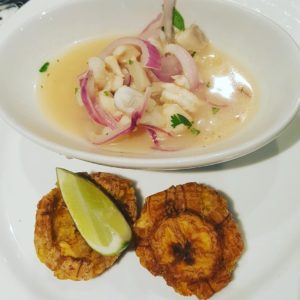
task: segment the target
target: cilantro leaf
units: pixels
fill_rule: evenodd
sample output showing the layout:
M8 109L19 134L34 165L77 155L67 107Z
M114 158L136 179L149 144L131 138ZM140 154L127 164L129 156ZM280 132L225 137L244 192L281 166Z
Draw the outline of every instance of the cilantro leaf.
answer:
M179 125L182 124L189 128L192 126L192 123L184 116L180 114L175 114L171 116L171 125L174 129L175 128Z
M41 73L46 72L50 64L51 63L47 62L45 63L40 67L39 72Z
M173 15L172 20L173 26L180 30L180 31L184 31L185 29L185 23L183 18L179 11L175 8L173 10Z
M194 135L199 135L200 134L200 130L197 129L193 127L191 128L190 129L191 133Z
M179 125L182 124L188 128L191 132L194 135L198 135L200 134L200 130L199 130L194 127L192 127L193 123L190 121L184 116L180 114L175 114L171 116L171 125L174 129L175 128Z
M216 107L212 107L212 113L215 114L219 112L220 108Z

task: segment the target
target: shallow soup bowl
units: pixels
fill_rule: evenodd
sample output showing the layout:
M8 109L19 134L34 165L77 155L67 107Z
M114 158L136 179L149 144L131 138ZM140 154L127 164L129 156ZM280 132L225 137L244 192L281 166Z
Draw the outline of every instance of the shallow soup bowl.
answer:
M168 169L190 168L224 162L247 154L263 146L278 136L296 114L299 106L300 88L300 54L298 46L286 32L270 20L257 13L227 1L205 0L186 0L177 2L177 6L185 18L187 23L195 23L200 26L214 45L237 61L252 74L259 87L259 108L254 117L240 130L232 136L204 148L198 147L173 152L155 151L145 154L103 150L84 140L80 140L65 132L47 118L41 111L37 91L38 70L43 63L61 53L73 43L92 38L101 38L114 35L126 35L139 32L161 9L161 1L131 0L113 0L109 1L93 0L44 1L32 0L0 29L0 108L2 117L17 130L35 142L64 155L106 165L133 168Z

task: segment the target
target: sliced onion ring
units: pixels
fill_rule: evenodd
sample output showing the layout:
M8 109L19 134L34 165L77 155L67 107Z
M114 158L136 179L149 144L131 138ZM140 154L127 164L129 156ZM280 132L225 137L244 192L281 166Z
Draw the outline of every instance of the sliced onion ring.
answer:
M131 114L131 120L130 124L124 127L120 128L116 128L106 135L97 135L93 133L89 133L89 138L93 144L101 145L102 144L110 142L120 137L132 132L137 126L139 121L142 117L144 113L148 103L150 97L152 92L151 88L147 88L144 95L144 100L141 106L137 109Z
M153 144L152 149L162 151L169 151L167 152L173 151L177 151L178 149L166 147L162 146L158 138L158 134L159 132L164 134L170 137L173 137L173 135L169 132L163 129L156 126L150 125L151 124L140 123L138 126L145 129L149 135Z
M160 145L159 141L157 137L157 133L154 129L150 128L146 128L146 129L150 136L154 146L154 148L159 148L160 146Z
M140 123L139 126L140 127L147 129L149 129L157 131L162 133L166 135L171 137L173 136L172 133L169 132L163 129L156 126L144 123Z
M86 110L91 118L93 120L97 123L104 126L108 127L112 129L115 129L117 124L115 120L110 116L106 113L99 103L96 105L90 96L91 94L89 90L88 92L88 82L90 78L91 74L90 72L86 72L85 74L81 74L79 78L80 88L82 101Z
M131 132L136 128L137 122L139 118L138 113L137 114L136 112L132 114L131 121L130 125L127 126L122 128L118 128L112 131L106 135L97 135L94 133L89 133L89 138L93 144L101 145L102 144L107 143L127 134Z
M122 45L134 45L140 48L142 53L141 60L142 63L145 67L153 69L160 69L161 65L160 53L158 49L153 45L149 42L135 37L124 37L126 38L121 38L116 40L106 47L100 54L100 58L104 59L104 58L112 53L115 48Z
M159 70L152 70L152 71L159 80L165 82L173 82L174 80L172 76L181 74L182 72L182 68L180 63L176 57L172 54L168 55L166 55L161 58L161 69Z
M132 78L129 72L125 74L123 82L123 85L130 86L132 79Z
M167 44L165 48L165 53L170 53L176 56L176 57L179 61L182 67L184 75L186 76L189 82L191 91L195 91L200 85L201 84L199 80L198 71L197 65L192 57L189 52L182 47L176 44Z
M150 22L140 34L139 36L143 39L147 39L151 37L153 38L157 38L159 36L160 32L163 22L163 15L161 12L155 19Z
M157 133L160 130L157 130L150 126L151 127L145 127L151 139L153 144L152 149L162 151L166 151L170 152L172 151L176 151L179 149L169 148L163 147L160 142L158 138Z
M149 69L145 71L147 72L146 73L148 78L152 83L154 82L158 82L160 81L157 77L153 72L154 71Z

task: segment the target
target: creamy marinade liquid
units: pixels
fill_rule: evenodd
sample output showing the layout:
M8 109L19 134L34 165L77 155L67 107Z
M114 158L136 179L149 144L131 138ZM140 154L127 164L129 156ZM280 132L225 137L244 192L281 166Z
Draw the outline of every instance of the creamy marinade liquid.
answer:
M183 149L193 147L205 147L237 132L250 119L257 109L258 103L257 89L251 76L236 63L216 49L210 45L193 57L199 66L199 73L206 91L205 101L201 101L198 114L194 118L196 123L192 124L200 130L200 134L195 136L187 129L183 135L174 138L168 137L164 144L174 149ZM94 40L76 43L58 58L50 62L48 69L41 76L38 88L40 103L43 111L48 118L58 126L60 130L64 130L75 137L88 142L87 131L99 131L99 128L90 120L87 113L76 98L76 92L78 88L78 75L86 71L88 58L99 54L104 47L115 39L106 39L104 40ZM151 151L152 143L147 133L138 131L108 144L97 146L102 149L135 153L142 153ZM227 106L220 105L220 99L228 102Z

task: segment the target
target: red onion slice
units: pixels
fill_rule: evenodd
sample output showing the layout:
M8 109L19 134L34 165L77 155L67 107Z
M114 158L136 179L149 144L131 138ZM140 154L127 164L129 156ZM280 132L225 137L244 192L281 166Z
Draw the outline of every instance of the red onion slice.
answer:
M112 129L116 128L117 124L117 122L110 116L106 113L99 103L95 104L93 100L90 96L91 94L88 90L88 83L90 76L90 72L86 72L85 74L80 75L79 82L80 84L81 96L83 104L92 120L93 120L97 123L110 128Z
M198 69L196 64L189 52L182 47L176 44L167 44L165 48L165 53L170 53L176 56L176 57L179 61L182 67L184 75L186 76L189 82L191 91L195 91L200 85L200 83L198 73Z
M163 15L161 12L155 19L151 21L141 33L139 36L144 39L146 39L151 38L149 37L155 38L159 37L160 32L163 22Z
M141 119L146 108L150 97L151 95L151 89L147 88L144 95L144 100L142 105L131 114L131 121L129 125L122 128L116 128L106 135L97 135L92 133L89 138L93 144L101 145L102 144L110 142L120 137L132 132L137 126L140 119Z
M146 128L144 129L149 129L160 132L170 137L174 136L169 132L163 129L153 125L142 123L138 125L140 126L138 127Z
M164 30L166 37L166 38L169 43L172 39L173 33L173 12L176 2L176 0L164 0L163 11L163 20Z
M146 73L148 78L151 82L158 82L160 81L157 76L152 72L154 71L149 69L147 71L146 69Z
M162 57L161 60L161 69L159 70L152 70L152 71L159 80L165 82L172 82L174 81L172 77L172 76L182 74L182 68L180 63L176 57L174 56L176 55L170 54L172 55L167 55Z
M132 77L129 72L125 74L123 82L123 85L130 86L132 79Z
M142 53L141 60L142 63L145 67L153 69L160 69L161 65L160 58L160 53L158 49L153 45L149 42L135 37L124 37L126 38L121 38L116 40L106 47L100 54L100 58L104 59L104 58L112 53L115 48L122 45L134 45L140 48Z
M134 112L132 115L131 121L130 125L127 126L122 128L118 128L105 135L96 135L92 133L89 137L92 143L95 144L100 145L112 141L133 131L136 127L137 122L139 118L139 116L137 112Z
M167 152L176 151L179 149L170 148L166 148L162 146L158 139L157 132L158 130L155 129L150 126L148 127L149 126L145 127L153 143L153 145L152 149L162 151L169 151Z
M176 151L179 149L171 148L167 148L162 146L158 138L158 132L162 133L170 137L174 136L173 135L167 131L163 129L152 125L146 124L142 123L144 124L139 124L138 126L145 129L148 133L153 143L153 145L152 149L162 151L168 151L168 152L172 151Z
M105 126L110 128L113 129L117 128L118 124L117 123L117 119L113 117L110 113L106 112L102 106L101 103L98 102L95 106L95 108L99 115L103 118L105 122Z
M146 129L150 136L155 147L159 147L160 145L159 140L158 142L157 134L155 130L151 128L146 128Z

